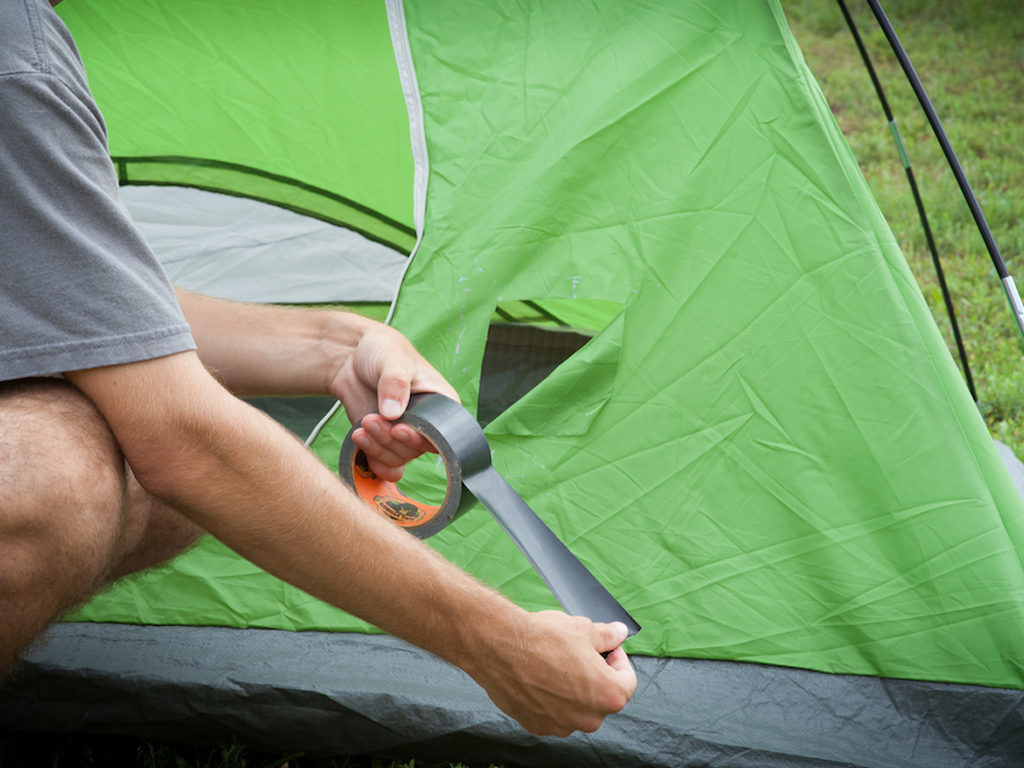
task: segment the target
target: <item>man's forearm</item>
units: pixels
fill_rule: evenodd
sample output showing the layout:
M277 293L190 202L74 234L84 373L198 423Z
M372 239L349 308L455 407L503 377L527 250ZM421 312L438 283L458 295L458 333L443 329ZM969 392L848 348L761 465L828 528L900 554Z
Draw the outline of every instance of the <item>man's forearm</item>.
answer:
M385 521L351 494L318 460L275 423L229 395L203 374L190 354L127 366L123 372L101 369L70 374L70 378L94 400L106 416L139 481L147 489L172 504L224 543L270 572L317 597L345 609L456 664L465 666L466 629L475 623L474 611L486 612L488 621L515 621L520 610L437 555L433 550Z
M237 396L331 394L331 377L355 348L363 334L373 322L355 314L335 311L233 302L176 289L179 302L192 330L200 359L211 373Z

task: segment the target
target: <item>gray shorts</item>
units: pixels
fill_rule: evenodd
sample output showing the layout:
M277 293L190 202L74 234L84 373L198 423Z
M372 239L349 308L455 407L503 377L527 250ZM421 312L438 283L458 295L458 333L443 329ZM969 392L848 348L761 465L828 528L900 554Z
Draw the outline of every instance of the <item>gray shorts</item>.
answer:
M196 348L170 284L156 258L136 230L120 199L116 175L109 157L105 124L91 96L79 55L69 32L45 0L6 0L0 4L0 290L0 381L154 358Z

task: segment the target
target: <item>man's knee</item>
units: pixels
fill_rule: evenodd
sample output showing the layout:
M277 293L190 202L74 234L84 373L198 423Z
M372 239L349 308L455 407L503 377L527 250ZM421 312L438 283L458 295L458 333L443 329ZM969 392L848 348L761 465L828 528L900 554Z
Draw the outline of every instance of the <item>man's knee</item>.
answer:
M69 579L81 589L72 599L81 599L107 582L164 562L192 545L202 532L188 519L141 488L133 476L106 421L91 401L65 380L33 379L0 384L0 542L22 548L21 567L0 568L0 580L10 588L18 579L34 583L51 579ZM36 561L38 568L27 567Z
M0 547L5 555L0 560L0 612L4 616L5 630L0 635L0 675L21 650L53 620L85 600L104 583L110 571L123 532L128 488L124 460L113 436L98 410L77 390L63 381L45 379L0 383Z
M0 537L8 551L20 554L0 567L0 574L9 589L42 582L59 591L56 584L62 580L85 592L102 582L114 556L126 517L127 481L123 457L103 417L87 398L66 382L49 379L36 379L0 384Z

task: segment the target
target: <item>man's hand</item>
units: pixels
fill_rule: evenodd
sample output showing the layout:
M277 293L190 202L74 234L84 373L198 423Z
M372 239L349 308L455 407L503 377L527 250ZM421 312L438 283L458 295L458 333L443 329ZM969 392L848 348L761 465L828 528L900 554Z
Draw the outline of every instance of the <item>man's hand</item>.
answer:
M353 433L353 440L367 455L370 467L379 477L394 482L401 478L405 464L425 452L436 452L436 448L418 433L404 424L392 424L405 412L411 393L434 392L444 394L458 401L458 395L448 382L420 355L406 338L392 328L379 324L372 324L363 332L353 352L344 359L330 385L330 392L343 402L350 422L362 426Z
M637 679L629 659L620 646L626 635L626 627L620 623L602 624L554 611L527 614L522 633L498 637L484 635L480 638L498 646L497 654L481 654L487 665L482 668L467 665L466 670L486 691L496 705L534 735L566 736L577 730L589 732L597 730L606 716L622 709L635 691ZM606 660L599 654L611 651Z

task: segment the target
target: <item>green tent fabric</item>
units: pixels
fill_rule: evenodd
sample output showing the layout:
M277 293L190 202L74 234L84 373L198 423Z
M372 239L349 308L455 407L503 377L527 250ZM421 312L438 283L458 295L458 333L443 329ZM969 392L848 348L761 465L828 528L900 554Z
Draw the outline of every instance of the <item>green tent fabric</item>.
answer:
M252 2L243 9L195 0L177 0L167 4L70 3L58 9L74 35L87 68L91 87L107 121L111 151L123 184L181 185L255 198L342 225L408 251L414 243L408 120L395 68L384 8L375 3Z
M685 12L610 6L589 17L560 6L516 16L461 3L409 8L412 47L423 100L431 171L425 235L401 288L392 324L410 336L473 407L489 323L498 301L549 299L618 302L625 307L585 348L487 427L498 468L646 628L628 647L633 653L755 661L829 671L1020 688L1023 631L1022 506L910 274L776 6L689 3ZM89 619L368 631L369 627L268 578L212 542L149 580L132 582L85 612ZM444 554L531 609L555 607L549 592L496 525L480 510L432 540ZM331 462L348 424L338 415L313 444Z
M762 2L539 3L513 9L493 0L408 4L252 3L241 10L182 0L150 5L109 2L60 6L81 48L126 183L181 184L267 201L340 224L413 253L390 318L476 409L487 341L494 323L553 319L593 338L486 426L497 468L644 627L626 648L639 657L735 661L832 673L1024 690L1024 508L891 234L774 0ZM283 584L209 539L174 563L111 588L74 617L80 622L372 633L374 628ZM543 583L487 514L478 508L429 541L446 556L532 610L556 606ZM317 431L311 447L331 466L349 426L339 410ZM409 472L408 490L437 493L437 468L422 460Z
M638 653L740 659L831 671L1021 686L1021 505L903 260L776 6L693 2L683 9L608 7L586 18L561 6L514 16L485 5L409 6L432 170L426 235L401 289L393 323L416 341L472 404L489 314L496 300L550 297L623 301L624 313L591 342L604 365L582 377L570 363L488 427L498 466L646 627L630 646ZM546 598L534 575L521 566L491 522L479 515L438 544L455 560L535 608Z

